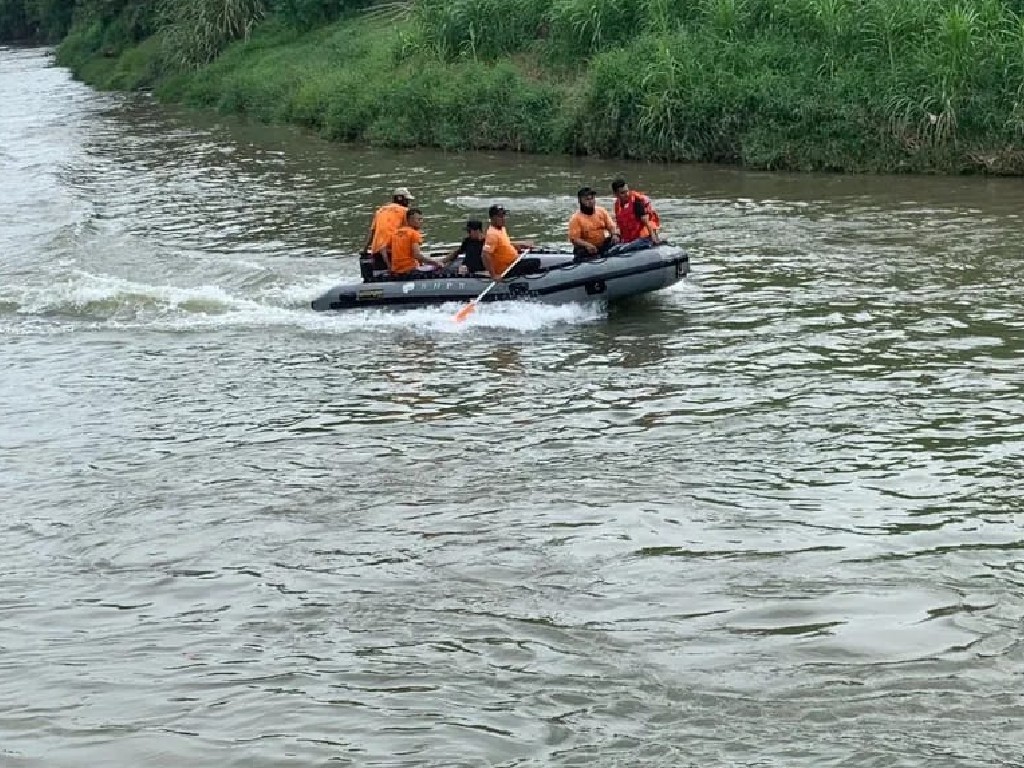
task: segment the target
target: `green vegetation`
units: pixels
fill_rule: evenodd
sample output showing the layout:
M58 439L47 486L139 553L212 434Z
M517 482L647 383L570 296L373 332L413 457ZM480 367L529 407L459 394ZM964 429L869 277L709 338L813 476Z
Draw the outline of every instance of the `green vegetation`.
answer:
M273 0L0 0L0 30L21 30L16 36L43 39L68 32L59 49L59 60L95 86L115 88L153 88L161 98L305 126L333 139L387 144L595 154L653 160L725 162L770 169L1024 174L1024 4L1017 0L635 0Z
M47 42L57 40L66 33L71 23L74 3L66 0L0 0L0 42Z

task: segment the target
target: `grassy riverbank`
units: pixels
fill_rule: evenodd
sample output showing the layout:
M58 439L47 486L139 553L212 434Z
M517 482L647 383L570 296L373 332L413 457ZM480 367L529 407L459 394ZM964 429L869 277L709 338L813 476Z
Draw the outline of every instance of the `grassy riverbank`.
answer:
M168 0L162 13L79 21L59 48L59 60L92 84L115 88L152 88L164 99L246 114L260 120L300 123L332 139L395 145L509 149L543 153L585 153L653 160L722 162L769 169L1024 174L1024 19L1009 3L986 0L502 0L420 0L349 9L342 18L299 21L256 0L221 1L217 7L234 9L236 18L214 19L207 0Z

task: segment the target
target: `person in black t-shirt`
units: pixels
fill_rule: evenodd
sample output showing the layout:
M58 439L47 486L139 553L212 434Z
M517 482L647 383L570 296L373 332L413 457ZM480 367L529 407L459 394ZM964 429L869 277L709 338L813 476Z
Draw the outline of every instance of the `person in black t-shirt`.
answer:
M486 275L487 271L482 258L482 253L485 237L482 222L478 220L469 220L466 225L467 237L451 252L444 259L444 263L449 264L462 255L464 256L462 264L458 267L457 274L461 276L472 275L479 273Z

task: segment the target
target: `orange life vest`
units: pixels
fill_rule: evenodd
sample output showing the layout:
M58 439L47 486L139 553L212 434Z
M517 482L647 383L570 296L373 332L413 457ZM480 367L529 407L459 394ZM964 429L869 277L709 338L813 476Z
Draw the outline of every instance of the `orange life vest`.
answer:
M645 195L631 189L627 203L623 204L616 198L614 207L616 220L618 225L621 242L626 243L645 237L651 237L651 230L641 222L640 218L636 216L634 209L636 202L640 202L649 221L656 228L660 228L660 220L651 203L650 199Z

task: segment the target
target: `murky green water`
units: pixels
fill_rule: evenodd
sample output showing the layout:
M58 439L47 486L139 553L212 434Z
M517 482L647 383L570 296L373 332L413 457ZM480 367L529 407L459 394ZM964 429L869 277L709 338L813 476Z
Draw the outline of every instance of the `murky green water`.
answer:
M0 50L0 766L506 766L982 767L1024 763L1022 462L1022 260L1024 189L1017 180L808 177L562 159L345 149L284 129L246 126L159 108L143 99L96 94L49 65L44 51ZM357 272L354 258L372 211L394 185L410 185L427 214L428 243L454 244L462 221L497 200L510 207L513 236L561 242L578 185L606 186L620 172L655 198L670 237L690 249L694 273L681 285L621 307L486 306L463 328L443 309L322 315L306 309L316 292Z

